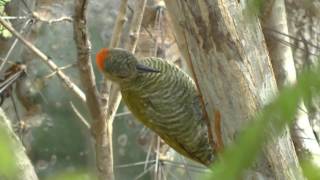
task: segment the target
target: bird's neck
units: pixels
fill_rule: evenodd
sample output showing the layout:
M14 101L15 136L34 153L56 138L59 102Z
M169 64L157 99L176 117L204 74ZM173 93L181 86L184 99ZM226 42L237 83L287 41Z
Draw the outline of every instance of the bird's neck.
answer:
M142 73L144 74L140 74L136 77L129 80L131 81L123 81L118 83L120 87L120 89L123 91L127 90L135 90L139 91L139 90L143 89L145 83L149 82L150 80L150 74L148 73Z

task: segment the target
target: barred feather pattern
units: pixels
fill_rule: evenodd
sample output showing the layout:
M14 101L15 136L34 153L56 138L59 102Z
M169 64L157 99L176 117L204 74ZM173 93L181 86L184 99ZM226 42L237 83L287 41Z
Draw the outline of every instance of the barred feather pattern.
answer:
M154 69L160 70L160 73L139 73L136 78L130 81L119 84L124 101L136 118L149 128L154 131L169 145L179 153L205 165L209 165L213 160L213 151L209 142L208 131L204 118L199 97L197 93L196 87L192 79L184 72L174 65L161 59L152 57L150 58L144 58L138 62Z

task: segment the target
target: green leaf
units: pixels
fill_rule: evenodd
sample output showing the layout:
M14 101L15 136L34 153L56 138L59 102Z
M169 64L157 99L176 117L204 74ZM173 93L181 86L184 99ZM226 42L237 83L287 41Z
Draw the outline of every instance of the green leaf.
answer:
M11 148L12 148L11 143L10 145L8 134L5 133L6 131L2 129L1 131L0 129L0 173L1 175L5 175L7 177L13 177L16 169L15 165L15 161L13 152Z
M4 29L1 33L1 34L4 38L8 38L12 37L12 34L6 29Z
M0 35L5 38L9 38L12 37L12 34L6 29L1 25L0 26ZM6 13L4 11L5 7L4 7L7 3L11 1L12 0L0 0L0 15L2 16L6 16Z
M65 172L58 175L54 176L48 179L51 180L94 180L98 179L96 178L92 175L88 173L84 172L83 172L77 171L79 172Z
M304 174L305 175L307 179L312 180L320 179L320 167L315 165L316 164L312 164L311 161L308 161L306 160L302 162L302 167Z

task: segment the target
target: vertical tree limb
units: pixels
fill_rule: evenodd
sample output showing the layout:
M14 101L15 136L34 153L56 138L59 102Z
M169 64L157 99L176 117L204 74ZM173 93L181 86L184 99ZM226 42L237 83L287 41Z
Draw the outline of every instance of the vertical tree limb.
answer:
M75 4L74 27L74 38L76 43L77 49L77 55L79 67L79 75L86 95L87 101L87 105L89 109L90 114L93 120L93 124L91 129L95 140L96 159L98 174L98 179L101 180L106 179L110 180L114 179L113 164L112 139L112 129L109 129L106 122L106 106L102 105L100 97L96 87L96 83L91 62L90 53L91 47L88 35L87 24L87 18L86 14L88 2L88 0L75 0ZM105 99L102 99L102 102L105 102Z
M265 3L262 20L263 25L263 29L265 36L267 45L271 59L271 61L278 85L280 88L287 85L291 85L296 83L296 71L294 63L293 55L291 47L281 42L289 42L290 38L274 32L280 32L284 34L289 34L285 4L284 0L278 0L273 2L267 1ZM313 162L320 165L320 148L316 138L314 134L308 117L307 110L303 102L301 102L297 111L296 120L295 126L292 132L293 136L293 140L297 150L298 154L302 156L303 159L305 155L310 155Z
M121 39L122 30L125 22L127 21L126 14L126 12L128 0L121 0L120 5L118 12L118 13L115 24L113 29L112 36L109 46L110 47L118 47L119 43Z

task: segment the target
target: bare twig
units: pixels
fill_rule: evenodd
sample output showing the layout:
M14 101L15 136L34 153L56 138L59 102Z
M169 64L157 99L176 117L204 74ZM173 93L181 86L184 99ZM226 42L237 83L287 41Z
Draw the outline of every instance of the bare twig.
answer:
M134 14L132 21L132 25L131 26L129 35L130 35L129 43L127 45L127 49L134 53L136 49L137 44L140 32L141 25L143 17L144 11L146 4L147 0L137 0L137 1L135 5Z
M287 38L281 38L284 39L289 38L295 41L301 42L305 42L304 41L301 37L301 39L290 35L290 34L282 32L273 28L269 28L269 27L262 26L266 33L267 32L268 34L272 34L272 33L284 36L285 37ZM320 50L320 47L319 46L312 43L313 42L306 41L306 44L310 45L310 46L315 48L316 49Z
M110 47L116 47L118 46L121 39L121 36L124 23L127 21L126 14L127 4L128 0L122 0L120 4L120 5L117 18L115 24L112 35L112 38L110 42Z
M183 164L184 168L185 166L186 175L188 178L188 180L191 180L191 178L192 180L191 175L189 171L189 168L186 161L184 157L181 157Z
M128 112L124 112L118 113L114 116L116 117L120 117L124 116L131 115L131 112L127 111Z
M7 20L18 20L31 18L27 16L0 16L0 19Z
M147 169L142 172L137 176L133 179L135 180L138 180L139 179L149 172L153 167L155 165L150 166L148 169Z
M58 18L50 19L44 18L39 14L37 12L33 12L32 14L35 19L40 21L43 22L50 24L54 23L65 22L71 22L73 21L72 17L66 16L62 16Z
M131 163L118 165L114 166L117 168L127 168L137 166L142 166L140 165L155 163L156 160L151 160L146 162L144 161L143 161Z
M155 136L153 136L152 140L151 140L148 148L148 152L147 153L145 162L144 166L144 170L146 170L148 165L148 161L149 163L151 153L153 142L155 138Z
M86 128L88 128L88 131L91 127L90 125L87 121L82 115L79 111L70 100L70 105L72 109L81 122L83 123Z
M21 3L22 1L22 3L28 12L28 13L32 13L32 10L31 9L25 0L20 0Z
M0 66L0 71L2 70L4 66L7 62L9 57L13 51L13 50L15 47L18 41L18 38L15 38L15 39L7 53L3 61ZM20 34L23 34L27 26L29 25L30 21L31 20L27 20L23 26L20 31Z
M77 64L71 64L61 67L59 67L60 72L61 71L64 70L77 66ZM55 75L57 72L58 71L54 71L49 74L44 76L45 79L48 79Z
M70 80L70 78L61 71L60 71L58 66L45 54L35 46L27 40L4 20L2 19L0 19L0 24L1 24L15 36L27 47L41 59L39 60L41 60L47 64L51 70L56 71L57 71L57 75L72 92L84 102L86 102L86 97L80 88Z
M159 136L155 137L157 138L157 146L156 155L156 159L154 171L154 179L156 180L159 174L159 164L160 150L160 138Z
M96 84L92 66L91 62L90 53L91 48L88 35L86 14L88 2L87 0L75 0L75 12L73 24L74 26L74 38L77 48L77 56L79 68L79 72L80 78L82 83L85 88L85 92L87 99L87 105L92 118L93 118L93 124L91 128L95 140L96 162L98 174L98 179L101 180L107 179L114 180L113 165L112 138L112 126L108 126L106 119L106 115L105 110L106 108L104 99L100 99L101 97L98 92L96 88Z

